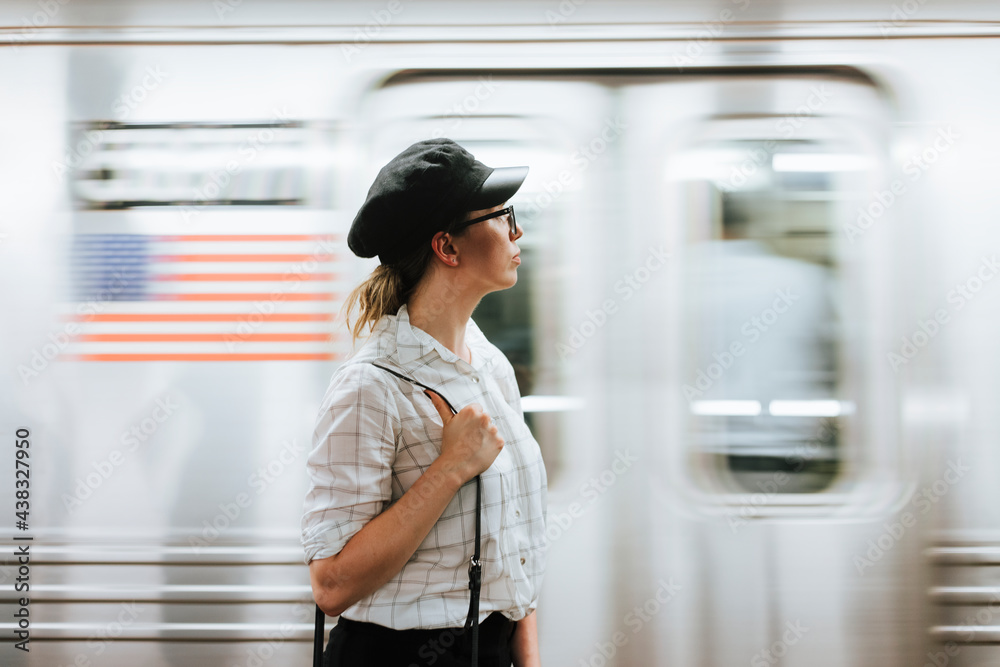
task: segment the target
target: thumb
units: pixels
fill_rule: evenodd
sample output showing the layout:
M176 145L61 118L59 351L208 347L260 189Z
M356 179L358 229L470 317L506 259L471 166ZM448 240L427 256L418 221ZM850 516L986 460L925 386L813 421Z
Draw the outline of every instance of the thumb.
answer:
M453 415L450 409L441 397L435 392L428 390L423 391L430 399L442 418L443 424L447 424L452 419Z

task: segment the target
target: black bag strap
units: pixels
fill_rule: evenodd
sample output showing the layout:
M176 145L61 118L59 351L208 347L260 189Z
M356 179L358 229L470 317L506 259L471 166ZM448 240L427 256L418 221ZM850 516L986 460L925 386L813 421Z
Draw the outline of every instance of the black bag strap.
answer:
M481 476L476 476L476 517L474 554L470 560L469 570L470 606L465 625L466 630L471 629L471 643L472 667L478 667L479 607L482 575L481 552ZM314 634L314 646L313 667L322 667L322 663L325 628L325 614L317 604ZM457 411L447 398L435 389L396 371L372 362L373 365L411 383L433 392L445 402L454 415Z
M476 538L474 550L474 554L470 560L469 573L470 582L469 587L471 591L470 598L470 607L465 626L467 630L471 628L471 638L472 644L471 651L473 667L478 667L478 650L479 608L482 572L482 566L480 558L481 530L481 476L476 476Z
M324 648L325 620L326 615L317 604L315 608L314 650L313 661L313 667L322 667Z

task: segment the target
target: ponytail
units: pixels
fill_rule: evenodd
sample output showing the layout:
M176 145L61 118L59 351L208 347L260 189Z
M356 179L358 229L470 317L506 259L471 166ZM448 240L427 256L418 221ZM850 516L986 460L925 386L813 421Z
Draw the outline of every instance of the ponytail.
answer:
M353 344L362 336L366 328L371 329L386 315L394 315L402 305L406 303L430 265L434 253L429 242L412 255L392 264L381 264L359 285L352 290L346 299L341 311L341 315L351 334ZM359 311L357 320L352 324L350 318L356 307Z

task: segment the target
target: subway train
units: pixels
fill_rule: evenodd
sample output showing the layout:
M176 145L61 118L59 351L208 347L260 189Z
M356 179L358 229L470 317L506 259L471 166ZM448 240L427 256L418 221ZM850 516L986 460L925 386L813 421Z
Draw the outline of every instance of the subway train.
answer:
M515 287L486 296L472 317L515 367L526 417L548 469L547 568L537 610L542 665L565 667L695 665L707 667L1000 666L1000 504L998 303L1000 107L1000 10L991 2L756 0L684 1L320 2L39 0L1 4L0 81L3 85L0 226L2 401L0 467L0 664L48 667L301 665L311 657L313 604L299 536L313 424L331 374L354 350L340 311L347 294L375 265L348 252L345 234L378 168L415 140L450 136L488 165L530 165L529 177L514 199L523 261Z

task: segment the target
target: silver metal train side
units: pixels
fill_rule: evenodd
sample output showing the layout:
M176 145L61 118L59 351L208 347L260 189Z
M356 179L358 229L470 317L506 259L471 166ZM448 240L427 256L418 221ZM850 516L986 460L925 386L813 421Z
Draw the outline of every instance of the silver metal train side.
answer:
M489 164L530 164L532 174L513 202L525 231L518 285L486 298L473 318L513 362L549 472L549 564L538 612L543 665L968 666L998 663L996 447L998 212L1000 17L990 3L668 3L556 2L255 4L219 2L5 3L0 9L0 81L3 87L0 223L1 399L0 663L14 665L292 665L310 659L312 604L298 533L311 428L327 379L351 348L338 314L343 297L373 266L348 253L345 232L377 168L412 140L449 135ZM30 485L16 486L18 468L30 467ZM764 267L733 278L737 266Z

